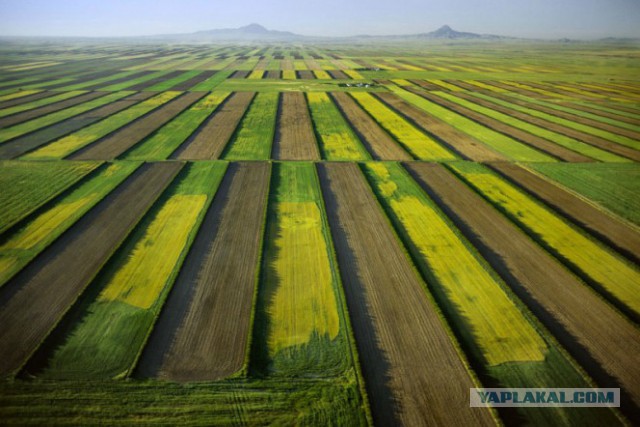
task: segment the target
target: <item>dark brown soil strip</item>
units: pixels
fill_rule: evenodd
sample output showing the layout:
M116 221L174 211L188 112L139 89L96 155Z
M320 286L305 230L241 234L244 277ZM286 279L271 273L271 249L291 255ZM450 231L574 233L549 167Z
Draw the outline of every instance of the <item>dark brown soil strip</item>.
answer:
M24 269L3 287L0 296L0 368L0 377L10 375L16 371L35 350L91 281L111 255L182 167L180 163L171 162L144 165L46 249Z
M229 78L236 79L242 79L246 78L249 74L250 73L249 71L237 70L239 71L235 71Z
M150 74L156 71L140 71L130 75L112 80L106 81L89 86L82 88L82 90L96 90L103 87L121 83L142 77ZM134 90L129 88L126 90Z
M375 160L409 160L413 158L358 105L353 98L342 92L332 92L330 95L345 118Z
M206 92L187 92L165 104L142 118L131 123L119 129L107 136L68 156L68 159L77 160L109 160L117 157L141 141L155 131L171 120L194 103L206 95Z
M297 77L299 79L314 79L316 78L312 71L310 70L298 70L300 71L296 71Z
M516 91L521 94L535 99L550 99L551 97L547 95L534 91L525 89L494 81L483 81L482 83L493 86L500 89L503 89L510 92L514 92ZM484 92L490 95L494 95L499 92L491 91L477 87L475 87L474 91ZM463 87L468 86L468 84L463 84L461 81L458 86Z
M89 92L74 97L33 109L2 118L0 120L0 128L8 127L52 113L104 96L106 92Z
M81 114L50 126L22 136L0 145L0 159L10 159L18 157L47 143L54 141L80 129L118 112L155 95L155 93L149 92L139 92L123 99L113 102L109 104Z
M260 250L270 171L269 162L250 163L231 163L187 257L139 362L135 376L154 377L175 381L201 381L222 379L242 369L247 345Z
M552 207L563 216L588 230L597 237L636 263L640 264L640 233L594 206L569 192L555 185L551 182L517 165L510 163L491 163L490 166L509 180Z
M412 163L406 166L420 184L521 299L570 353L602 387L619 387L623 389L622 410L637 417L640 400L640 366L637 362L637 356L640 352L640 330L589 287L572 274L486 201L459 180L441 164Z
M327 70L328 74L334 79L350 79L350 77L342 71L340 70Z
M407 88L412 92L426 99L465 117L475 122L505 135L562 160L569 162L593 162L594 160L588 157L565 148L554 143L487 116L435 95L423 91ZM461 96L461 92L456 92L456 96Z
M210 70L212 71L207 70L202 72L199 74L183 82L177 84L169 89L176 91L185 91L190 90L194 86L199 83L206 80L216 74L217 71Z
M59 92L52 92L44 91L41 92L14 99L8 100L0 103L0 109L8 108L30 102L49 97L59 95Z
M420 87L429 91L442 91L445 90L441 87L435 84L427 82L422 80L413 79L408 81Z
M278 113L277 130L273 148L273 158L281 160L319 160L320 156L313 126L304 93L300 92L286 92L281 95L281 107Z
M318 168L346 298L375 424L380 426L465 425L492 425L493 421L488 411L469 409L468 391L474 384L434 304L427 296L425 286L414 269L367 184L361 171L355 163L320 163Z
M185 72L180 70L175 70L146 81L142 82L126 88L126 90L130 90L137 91L143 90L153 86L154 85L173 78L179 76Z
M589 134L572 129L525 113L519 112L509 108L477 98L473 98L473 102L486 107L543 128L556 132L610 152L636 161L640 161L640 152L629 147Z
M255 95L255 92L236 92L228 98L225 101L213 114L171 157L180 159L191 160L198 160L215 159L219 158L227 144L233 135L239 123L246 113L247 109Z
M392 93L382 92L374 94L378 98L413 124L444 145L464 158L475 161L496 161L507 160L504 156L464 133L408 103Z
M47 90L52 90L78 84L83 83L102 78L109 76L114 74L114 70L104 70L99 72L81 76L81 77L69 82L59 83L54 85L50 85L46 86Z
M601 122L596 120L590 119L541 105L528 103L522 100L501 94L492 94L493 97L518 105L546 113L551 115L569 120L573 122L582 124L610 132L633 139L640 139L640 133ZM476 98L470 99L464 96L466 94L460 94L460 97L479 103Z
M603 104L603 106L620 111L633 114L640 116L640 109L634 108L630 106L624 105L622 105L619 103L614 104L605 100L593 100L589 102L591 102L599 104Z
M282 74L280 70L268 70L265 78L270 79L280 79Z

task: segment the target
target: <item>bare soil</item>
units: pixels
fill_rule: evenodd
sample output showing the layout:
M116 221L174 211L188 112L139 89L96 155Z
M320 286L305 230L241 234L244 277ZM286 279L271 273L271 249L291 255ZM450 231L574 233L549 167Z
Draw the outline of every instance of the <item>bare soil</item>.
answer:
M474 384L434 304L426 295L426 288L408 258L357 165L352 163L320 163L318 167L323 191L351 319L375 424L383 426L402 425L410 426L437 425L492 425L493 421L488 411L469 408L468 391Z
M286 92L281 95L281 102L278 116L276 136L273 149L273 158L281 160L316 160L320 159L320 155L312 123L304 93L300 92Z
M200 381L222 379L242 369L251 325L251 312L260 252L261 236L271 165L266 162L255 163L231 163L170 294L137 368L136 376L153 377L175 381Z
M247 110L251 102L255 95L255 92L236 92L229 97L216 110L201 126L177 151L172 154L171 158L175 158L189 160L198 160L215 159L219 158L227 144L233 135L237 127Z

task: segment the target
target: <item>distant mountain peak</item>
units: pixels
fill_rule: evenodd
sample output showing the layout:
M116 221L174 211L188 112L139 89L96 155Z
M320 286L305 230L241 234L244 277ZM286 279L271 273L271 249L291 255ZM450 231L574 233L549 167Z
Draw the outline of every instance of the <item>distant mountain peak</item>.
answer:
M259 24L255 23L252 23L246 26L242 27L241 27L237 30L247 33L260 34L270 32L265 27Z

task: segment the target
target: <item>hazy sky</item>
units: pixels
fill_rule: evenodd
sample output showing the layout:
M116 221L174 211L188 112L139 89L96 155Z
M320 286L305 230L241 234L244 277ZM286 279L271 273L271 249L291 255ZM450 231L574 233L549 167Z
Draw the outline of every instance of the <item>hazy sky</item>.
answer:
M513 36L551 38L597 38L609 36L640 37L640 0L192 0L0 0L0 35L69 36L122 36L188 32L219 28L233 28L257 22L271 29L285 30L307 35L407 34L432 31L445 23L460 31L465 31Z

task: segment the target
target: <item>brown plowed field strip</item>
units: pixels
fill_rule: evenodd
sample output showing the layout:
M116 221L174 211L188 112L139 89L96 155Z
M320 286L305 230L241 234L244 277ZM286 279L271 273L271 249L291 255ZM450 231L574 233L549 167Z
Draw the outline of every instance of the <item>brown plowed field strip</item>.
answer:
M55 112L107 95L105 92L89 92L75 97L51 104L16 114L0 119L0 128L12 126L21 123Z
M300 92L286 92L281 95L281 102L273 151L273 158L283 160L320 160L320 155L312 123L304 93Z
M250 71L237 70L239 71L235 71L229 78L236 79L243 79L247 77L249 75Z
M640 161L640 152L629 147L589 134L582 132L551 122L547 120L535 117L528 114L519 112L509 108L480 99L474 98L473 102L494 110L511 116L548 130L562 134L607 151L626 157L635 161Z
M518 105L572 121L573 122L582 124L607 131L633 139L640 139L640 133L610 125L599 121L586 118L537 104L526 103L528 102L507 95L499 94L492 94L493 97ZM462 97L476 103L480 104L477 98L468 98L468 95L462 94L458 94ZM515 90L513 91L517 93L519 91Z
M30 102L49 97L58 95L58 93L54 92L43 91L43 92L36 93L18 98L5 101L0 104L0 109L3 109Z
M195 85L211 77L216 74L216 71L203 71L203 72L181 83L179 83L169 89L173 91L186 91L190 89Z
M255 95L255 92L236 92L227 99L213 114L196 133L171 156L173 158L195 160L218 159L235 131Z
M327 70L328 74L334 79L350 79L350 77L346 75L343 71L339 70Z
M538 198L550 205L562 214L590 231L596 236L635 262L640 264L640 233L622 222L617 220L591 204L555 185L551 182L515 164L507 163L491 163L490 166L504 176Z
M270 172L270 164L266 162L254 163L231 163L180 273L138 365L136 376L157 377L174 381L215 380L229 376L242 368L249 334L252 303L256 281L256 271L259 260L261 236Z
M388 105L410 120L415 125L436 138L449 148L467 159L477 161L496 161L507 160L506 158L470 136L439 120L403 100L397 96L391 93L382 92L375 95Z
M92 144L67 157L68 159L77 160L109 160L117 157L151 134L204 96L207 92L187 92L182 95L150 113L139 119Z
M141 82L125 89L130 90L138 91L143 90L150 87L154 85L173 78L183 74L183 71L175 70L146 81Z
M277 70L270 70L269 72L268 70L265 78L270 79L280 79L281 77L281 71Z
M384 131L350 96L342 92L331 92L331 96L347 121L351 124L351 126L374 159L379 160L410 160L411 156Z
M543 99L547 100L552 98L550 96L537 92L513 86L499 82L495 81L482 81L483 84L494 86L494 87L508 91L517 91L521 94L529 97L535 99ZM473 92L478 92L487 94L491 96L495 95L498 92L494 91L488 90L487 89L464 82L456 81L456 85Z
M296 72L299 79L315 79L315 76L311 70L300 70Z
M126 180L123 184L88 213L43 252L23 270L2 288L0 299L0 377L10 374L20 367L79 296L122 241L182 167L181 163L157 163L145 165Z
M409 88L410 91L426 99L491 129L513 138L519 141L562 160L569 162L593 162L594 160L588 157L567 149L559 145L542 138L536 136L492 118L430 93ZM456 92L456 96L460 96L461 92Z
M123 99L114 102L63 121L20 137L0 145L0 159L9 159L18 157L46 143L53 141L118 112L155 95L153 92L139 92Z
M413 80L408 80L412 83L427 90L432 91L441 91L444 89L443 88L435 84L427 82L422 80L412 79Z
M410 426L435 425L493 425L489 411L469 409L468 396L469 390L474 384L432 303L427 296L425 288L391 228L358 166L352 163L321 163L318 168L349 310L375 423L381 426L403 425Z
M602 299L599 295L573 275L488 203L459 180L442 165L410 163L407 167L422 186L516 293L574 357L602 387L623 387L626 391L623 395L622 407L637 412L640 401L640 366L637 362L637 356L640 352L640 330Z

